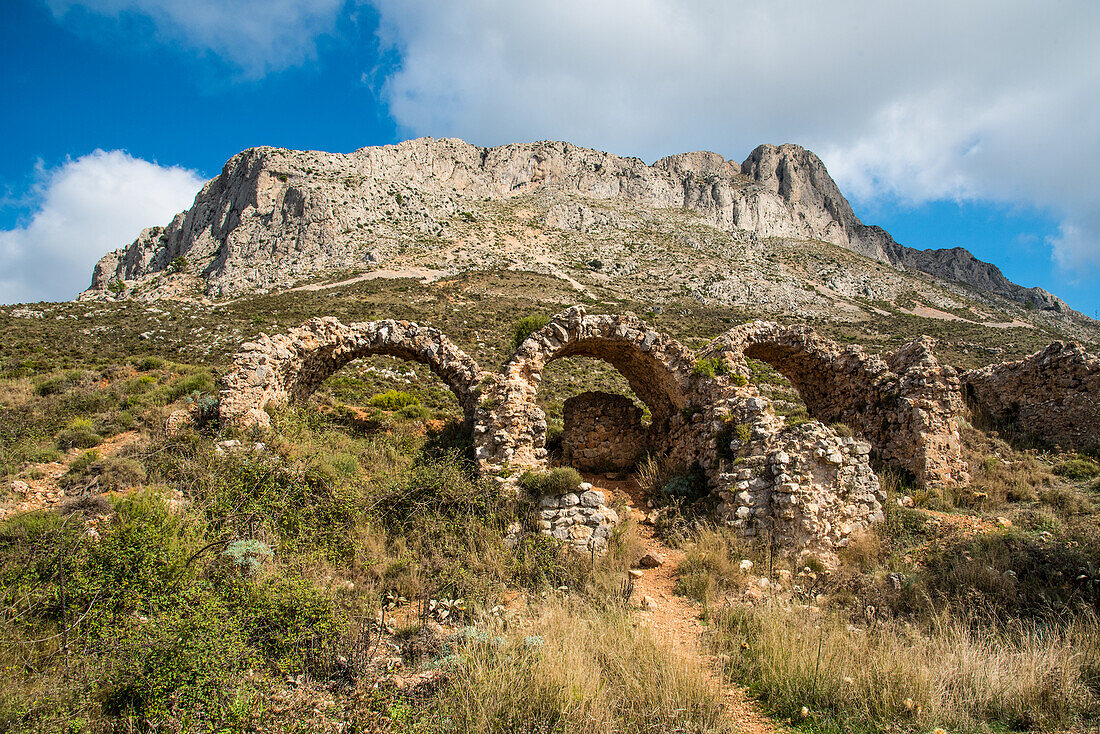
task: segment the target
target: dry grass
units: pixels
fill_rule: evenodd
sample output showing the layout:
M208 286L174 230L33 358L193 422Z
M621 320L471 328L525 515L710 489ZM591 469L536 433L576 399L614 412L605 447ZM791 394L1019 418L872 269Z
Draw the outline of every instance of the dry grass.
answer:
M714 615L717 647L731 655L728 670L732 678L744 684L778 714L798 718L803 705L809 709L810 719L824 730L874 731L889 723L897 731L925 731L938 726L954 732L982 732L1009 729L1048 729L1094 720L1098 713L1097 672L1100 661L1100 622L1090 615L1062 628L1019 623L997 630L974 630L957 618L942 616L925 631L901 622L879 622L866 629L853 628L845 617L782 608L777 605L762 609L728 608Z
M759 571L764 569L759 553L750 548L743 538L726 528L702 527L694 533L684 559L679 566L679 576L675 588L676 592L704 603L709 603L722 591L732 586L737 579L745 575L740 566L742 560L751 560Z
M35 397L32 382L28 379L23 378L19 379L0 379L0 406L16 408L26 405Z
M969 464L972 481L970 488L954 492L950 503L980 509L995 509L1009 502L1031 501L1036 499L1039 491L1054 484L1056 479L1046 466L1037 460L1032 453L1017 451L1004 441L971 427L963 426L960 431L963 453Z
M638 465L634 478L645 496L657 496L666 484L675 476L683 472L683 467L677 465L666 458L647 455Z
M433 718L454 732L720 732L735 731L723 710L720 687L699 667L698 658L683 657L658 641L648 629L634 625L626 614L571 603L551 601L519 629L471 631L457 651L448 681L433 701Z

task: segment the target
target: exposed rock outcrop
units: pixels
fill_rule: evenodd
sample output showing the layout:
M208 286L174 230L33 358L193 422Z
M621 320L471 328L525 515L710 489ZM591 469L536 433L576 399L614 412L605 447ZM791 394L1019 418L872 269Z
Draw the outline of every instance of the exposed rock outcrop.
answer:
M743 163L742 172L782 198L797 216L814 223L814 228L829 233L821 239L843 245L856 252L899 268L918 270L942 279L956 281L1036 308L1062 312L1070 310L1064 301L1040 288L1027 288L1008 281L997 266L977 259L962 247L919 250L898 244L889 233L879 227L865 225L855 214L818 157L800 146L788 144L779 146L765 144L757 147Z
M762 237L821 240L896 266L921 270L1043 308L1064 309L1066 305L1049 294L1009 283L997 268L958 250L917 251L899 245L885 232L860 221L816 155L796 145L759 145L741 165L708 151L669 156L652 164L555 141L479 148L458 140L425 138L341 154L262 147L247 150L228 160L221 174L205 185L189 210L177 215L168 226L147 228L131 245L107 254L96 264L87 297L100 297L166 270L182 256L209 296L224 297L288 287L319 274L369 267L390 260L416 239L446 238L448 222L483 200L503 200L538 191L551 191L598 200L620 200L652 209L685 208L696 212L705 223L725 231L741 230ZM586 228L615 217L560 203L546 215L548 227Z

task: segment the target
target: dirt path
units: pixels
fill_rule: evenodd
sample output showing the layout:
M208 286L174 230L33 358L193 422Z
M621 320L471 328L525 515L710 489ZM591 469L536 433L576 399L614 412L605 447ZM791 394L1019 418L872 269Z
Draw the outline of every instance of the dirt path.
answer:
M654 604L649 608L643 608L639 615L656 634L678 652L699 659L699 666L724 693L728 712L739 730L745 734L775 734L786 731L762 713L755 702L749 699L744 689L726 681L717 672L720 666L714 656L704 649L702 639L705 630L701 621L702 607L696 602L673 592L679 568L685 556L684 551L669 547L656 536L653 526L642 522L646 507L637 484L632 480L616 480L597 475L589 475L584 478L607 495L609 505L613 497L625 499L629 512L638 520L637 534L647 551L663 558L663 564L655 568L640 570L640 574L635 574L633 599L641 603L647 596Z

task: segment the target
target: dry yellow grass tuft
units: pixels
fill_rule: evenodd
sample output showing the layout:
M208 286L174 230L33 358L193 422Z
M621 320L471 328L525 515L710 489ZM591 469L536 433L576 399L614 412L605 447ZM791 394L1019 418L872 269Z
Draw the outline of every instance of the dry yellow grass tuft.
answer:
M448 720L452 730L477 733L525 731L726 732L736 731L724 708L720 686L699 667L698 658L688 657L659 642L650 630L633 623L627 614L564 601L548 603L534 616L512 630L469 630L456 653L448 683L438 692L433 703L434 715Z
M1100 622L1091 614L1061 628L1018 623L996 629L973 630L961 619L941 615L927 630L903 622L883 621L864 629L853 628L845 617L782 608L777 605L759 609L727 608L713 615L717 647L730 654L729 673L780 714L795 717L803 705L822 724L844 722L857 730L890 721L899 731L925 731L940 724L954 731L1028 730L1070 726L1100 706L1094 686L1100 665Z

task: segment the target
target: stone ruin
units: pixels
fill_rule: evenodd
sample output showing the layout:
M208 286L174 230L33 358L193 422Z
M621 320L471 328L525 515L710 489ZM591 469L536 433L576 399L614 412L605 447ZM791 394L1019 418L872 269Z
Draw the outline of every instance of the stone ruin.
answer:
M1016 431L1040 443L1093 452L1100 451L1100 357L1087 353L1081 345L1056 341L1043 350L1024 359L996 364L963 373L960 378L967 401L974 411L984 418L1011 424Z
M642 425L641 410L627 397L587 392L566 400L563 451L566 462L585 470L627 469L644 452L684 467L694 467L704 476L720 517L747 536L763 536L779 547L830 555L883 516L884 494L870 463L872 458L910 474L923 486L967 485L970 479L961 452L958 423L971 405L991 417L1026 421L1028 430L1069 447L1096 450L1100 361L1077 346L1058 343L1027 359L962 373L937 361L927 336L884 355L868 354L856 346L841 346L803 326L786 326L760 321L734 327L695 353L631 315L590 315L579 305L556 315L545 327L528 336L498 372L487 372L437 329L391 320L345 325L332 318L316 318L287 333L243 344L221 386L219 410L223 424L268 427L267 405L305 399L327 378L353 359L381 353L426 364L456 394L472 437L480 472L510 486L524 470L547 470L546 417L536 401L543 371L551 361L572 355L603 360L618 369L652 417L649 426ZM584 486L580 493L531 498L538 529L584 549L602 550L619 518L601 493ZM790 428L755 387L736 376L749 374L747 358L768 362L793 383L814 421ZM697 367L704 358L723 367L713 377ZM847 424L855 438L833 429L835 423Z
M583 471L604 472L629 470L646 454L651 443L648 429L643 423L643 411L629 397L601 392L585 392L567 399L563 405L562 463Z

